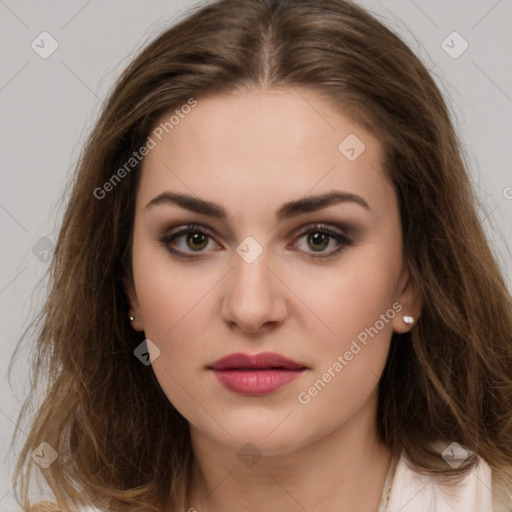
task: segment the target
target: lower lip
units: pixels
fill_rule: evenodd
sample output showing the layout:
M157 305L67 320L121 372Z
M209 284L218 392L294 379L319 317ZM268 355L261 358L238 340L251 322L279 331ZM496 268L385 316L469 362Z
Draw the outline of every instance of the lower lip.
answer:
M230 390L248 396L259 396L269 394L273 392L299 377L304 371L304 369L295 370L281 369L272 369L268 370L212 370L220 383Z

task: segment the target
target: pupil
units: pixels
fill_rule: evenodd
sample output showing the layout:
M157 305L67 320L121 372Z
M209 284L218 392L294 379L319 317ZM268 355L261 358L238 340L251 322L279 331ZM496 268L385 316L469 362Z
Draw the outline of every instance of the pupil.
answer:
M191 235L190 234L187 238L187 242L188 241L192 240L192 243L200 245L199 249L204 248L206 240L205 234L201 233L195 233ZM203 244L201 246L201 238L203 239ZM198 248L197 245L195 246L197 247L190 247L193 248Z
M312 235L310 235L309 240L314 242L315 243L320 243L324 242L320 248L321 249L325 248L328 244L328 237L326 234L316 233Z

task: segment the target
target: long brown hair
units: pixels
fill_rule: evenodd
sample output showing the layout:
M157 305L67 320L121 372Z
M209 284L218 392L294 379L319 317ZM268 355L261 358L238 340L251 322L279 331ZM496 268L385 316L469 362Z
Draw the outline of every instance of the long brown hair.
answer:
M193 461L187 421L177 412L162 391L151 367L140 363L133 351L145 338L129 326L123 276L131 277L131 238L134 216L134 201L143 161L125 165L145 143L161 116L203 96L245 87L307 89L315 92L378 136L385 150L384 168L398 195L405 259L423 294L422 316L408 334L393 334L388 361L380 382L377 426L380 438L396 454L403 451L420 472L445 475L466 475L480 455L491 467L495 478L509 478L512 459L512 300L477 216L478 199L467 176L465 160L442 95L422 63L396 35L364 10L345 0L221 0L195 9L184 19L160 35L140 53L118 79L85 146L79 162L48 275L50 288L47 300L32 325L37 329L32 365L32 392L45 380L44 398L31 419L26 440L15 469L14 482L23 507L27 509L33 450L46 441L59 455L47 469L39 469L63 511L82 503L119 511L179 511L186 508L187 488ZM436 441L456 442L475 453L454 471L430 444ZM20 413L18 425L28 416L31 392ZM124 165L123 179L111 179Z

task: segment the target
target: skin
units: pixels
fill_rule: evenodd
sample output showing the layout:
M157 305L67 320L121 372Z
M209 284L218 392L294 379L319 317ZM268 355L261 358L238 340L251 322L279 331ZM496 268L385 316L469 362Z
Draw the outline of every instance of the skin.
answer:
M419 290L403 261L401 230L396 194L382 171L382 148L377 138L310 90L244 90L198 98L198 104L145 158L136 201L133 249L134 284L125 280L134 329L142 331L161 351L151 364L164 393L189 423L196 462L188 503L200 512L276 510L322 512L376 512L390 462L390 451L376 439L377 384L385 365L393 331L403 333L412 328L403 321L403 314L419 318L421 303ZM224 388L206 366L235 351L253 354L265 351L276 352L309 367L296 379L268 396L250 398ZM297 394L308 390L349 347L358 334L373 325L396 301L403 307L331 381L307 404L299 403ZM274 214L283 203L335 190L347 191L365 199L370 210L348 201L277 222ZM185 193L222 205L229 215L225 221L189 211L169 203L146 208L147 203L164 191ZM346 226L354 243L324 261L311 258L320 252L331 253L340 245L334 238L308 243L307 232L313 223ZM213 237L187 241L186 234L173 241L173 247L197 259L183 260L169 253L161 239L166 233L191 223L202 224ZM355 161L349 161L337 148L349 134L355 134L367 147ZM248 235L254 238L264 251L250 264L235 251ZM261 458L244 464L238 456L246 442L255 445Z

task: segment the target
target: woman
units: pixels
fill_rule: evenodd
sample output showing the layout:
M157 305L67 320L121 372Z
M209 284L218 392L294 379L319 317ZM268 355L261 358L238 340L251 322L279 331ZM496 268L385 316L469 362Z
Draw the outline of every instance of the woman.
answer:
M55 251L49 297L42 313L34 369L36 382L44 370L50 379L17 466L22 506L29 510L27 477L37 462L62 511L85 504L103 510L178 511L283 510L384 512L449 510L499 512L512 510L512 301L474 210L476 202L445 103L431 76L403 42L364 10L342 0L221 0L196 10L149 45L121 75L84 150Z

